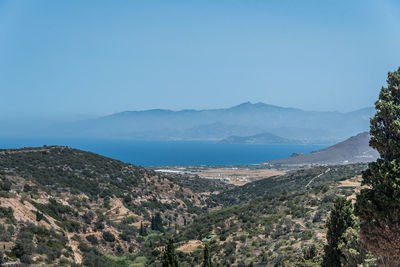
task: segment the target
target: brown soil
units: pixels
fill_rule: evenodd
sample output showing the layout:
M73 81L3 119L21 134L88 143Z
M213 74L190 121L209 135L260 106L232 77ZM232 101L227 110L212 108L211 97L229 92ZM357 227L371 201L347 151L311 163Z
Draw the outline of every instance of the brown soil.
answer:
M185 244L177 248L177 250L186 253L191 253L195 251L199 246L202 246L202 242L199 240L189 240L188 243Z

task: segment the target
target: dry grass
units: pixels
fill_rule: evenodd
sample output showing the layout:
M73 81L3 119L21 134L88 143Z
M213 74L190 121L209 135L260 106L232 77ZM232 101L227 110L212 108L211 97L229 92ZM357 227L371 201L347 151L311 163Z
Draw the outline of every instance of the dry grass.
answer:
M177 248L176 250L186 253L191 253L195 251L199 246L202 246L202 242L199 240L189 240L187 243Z

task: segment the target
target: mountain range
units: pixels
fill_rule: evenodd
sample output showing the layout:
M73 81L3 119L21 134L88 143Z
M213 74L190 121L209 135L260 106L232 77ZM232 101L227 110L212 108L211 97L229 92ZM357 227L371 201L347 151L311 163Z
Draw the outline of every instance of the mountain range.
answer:
M294 139L309 143L332 143L343 140L348 137L367 130L369 126L369 119L374 113L374 108L367 108L348 113L304 111L299 109L282 107L260 103L253 104L248 102L233 107L224 109L192 110L175 111L158 109L143 111L129 111L67 125L64 134L87 137L108 138L118 138L146 140L205 140L218 141L231 136L249 136L266 133L273 134L286 139Z
M0 127L2 136L50 136L82 138L124 139L139 140L161 140L165 141L178 140L194 140L213 141L217 142L232 136L249 137L261 134L271 134L285 139L296 140L300 143L308 143L331 144L338 142L358 133L368 130L369 126L369 119L375 112L373 108L366 108L347 113L333 112L306 111L300 109L283 107L261 103L253 103L248 102L228 108L196 110L185 110L177 111L158 109L139 111L127 111L102 117L74 122L43 123L39 124L13 122L12 124L3 123Z

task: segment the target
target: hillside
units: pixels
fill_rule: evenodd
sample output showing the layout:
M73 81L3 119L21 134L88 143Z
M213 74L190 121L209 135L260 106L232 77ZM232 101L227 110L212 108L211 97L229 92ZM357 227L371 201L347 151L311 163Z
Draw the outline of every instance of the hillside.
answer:
M355 193L360 191L360 172L366 168L366 164L310 168L291 172L278 178L269 178L224 191L217 195L211 195L212 199L224 205L224 208L210 212L194 219L191 223L170 234L176 242L179 260L182 266L201 266L203 253L201 240L210 235L214 235L208 243L213 261L217 266L319 266L326 234L325 223L334 198L339 195L346 196L354 199ZM166 242L166 237L153 244L147 241L145 249L141 251L140 255L145 257L156 266L157 258L150 253ZM306 252L315 245L312 256Z
M268 133L262 133L260 134L249 136L231 136L220 141L219 143L234 144L298 144L302 141L283 138L274 134Z
M54 264L84 263L89 261L90 257L94 257L98 260L107 262L102 253L115 256L132 253L138 250L143 239L140 230L142 224L147 234L156 235L175 225L182 225L219 204L209 201L207 194L198 194L181 183L170 180L168 176L157 174L153 171L91 153L64 147L43 147L12 150L0 150L0 228L10 232L0 234L0 245L5 246L8 259L12 261L18 258L27 262ZM208 193L230 187L217 181L212 183L203 183L201 192ZM158 217L159 223L154 227L154 220ZM48 240L54 240L50 244Z
M37 266L160 266L161 250L171 236L177 245L177 254L182 266L200 266L202 261L202 239L212 234L216 235L209 241L213 262L222 266L273 266L278 263L283 264L307 262L312 265L319 262L325 234L324 222L335 195L354 196L354 189L359 189L359 182L348 181L365 169L365 164L310 168L291 171L283 175L263 179L240 186L235 186L216 181L176 174L163 174L91 153L65 147L49 147L0 150L0 254L8 264L22 262ZM316 255L310 258L303 257L303 251L313 243L317 245ZM346 186L339 185L346 182Z
M214 197L215 201L226 207L232 205L245 203L266 195L271 196L278 194L291 192L294 191L305 191L311 188L314 188L327 183L341 179L350 178L359 174L367 168L367 164L361 164L351 164L340 166L334 166L326 167L324 166L297 170L288 172L286 175L277 176L252 182L239 187L236 187L222 192Z
M309 164L320 165L326 165L345 164L375 161L379 155L376 151L369 146L369 141L370 137L368 132L363 132L344 141L324 149L306 154L295 153L289 158L268 161L267 164L294 165L305 165Z

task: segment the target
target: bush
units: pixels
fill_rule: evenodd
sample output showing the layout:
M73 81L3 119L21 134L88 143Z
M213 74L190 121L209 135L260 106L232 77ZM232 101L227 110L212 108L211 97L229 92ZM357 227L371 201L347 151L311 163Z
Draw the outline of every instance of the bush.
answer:
M98 245L98 238L97 240L96 236L92 235L88 235L87 237L86 235L86 239L93 245Z
M15 222L15 219L13 213L13 209L10 207L6 208L4 207L0 207L0 218L5 218L9 219L13 222Z
M113 242L115 241L115 237L111 232L107 231L105 232L103 232L102 236L105 241L109 242Z
M125 241L130 242L131 240L130 236L126 233L122 233L120 234L119 235L120 239L124 240Z
M20 259L21 262L30 265L28 264L32 264L32 260L29 255L24 254Z
M8 191L7 192L11 190L11 185L12 185L10 181L6 180L2 182L0 182L0 190L4 191Z

